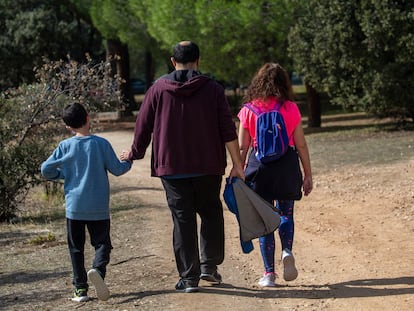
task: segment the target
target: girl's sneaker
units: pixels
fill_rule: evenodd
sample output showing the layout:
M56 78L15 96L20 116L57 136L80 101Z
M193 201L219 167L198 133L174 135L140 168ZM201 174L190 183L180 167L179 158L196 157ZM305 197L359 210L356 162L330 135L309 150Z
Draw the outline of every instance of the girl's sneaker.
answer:
M285 281L292 281L296 279L298 275L298 271L295 265L295 261L294 257L292 253L289 249L284 249L282 253L283 273L283 277Z
M276 274L273 272L269 272L271 273L265 273L261 279L259 280L258 284L263 287L274 287L277 285L275 284Z
M79 302L85 302L89 300L89 297L87 295L87 289L83 288L76 288L72 298L71 299L72 301Z

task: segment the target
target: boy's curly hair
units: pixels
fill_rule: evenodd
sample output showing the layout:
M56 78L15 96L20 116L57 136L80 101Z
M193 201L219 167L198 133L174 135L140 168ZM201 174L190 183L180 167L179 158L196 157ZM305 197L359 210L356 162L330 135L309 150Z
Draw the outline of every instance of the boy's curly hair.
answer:
M259 69L253 78L250 84L244 97L244 102L251 102L254 100L265 100L269 97L276 97L277 99L282 101L287 100L293 100L293 92L291 83L287 72L280 64L276 63L266 63Z

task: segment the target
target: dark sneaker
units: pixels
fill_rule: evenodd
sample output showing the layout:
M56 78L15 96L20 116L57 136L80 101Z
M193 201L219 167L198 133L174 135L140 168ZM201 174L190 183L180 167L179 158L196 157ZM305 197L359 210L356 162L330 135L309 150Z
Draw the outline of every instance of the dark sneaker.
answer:
M97 269L90 269L87 274L89 281L93 284L95 288L96 294L99 300L103 300L104 301L108 300L110 295L109 291L102 277Z
M195 281L180 279L176 285L175 288L177 291L187 293L198 292L199 290L198 283Z
M79 302L85 302L89 300L89 297L87 295L87 289L83 288L76 288L72 298L71 299L72 301Z
M215 272L211 274L209 273L203 273L200 275L200 279L216 284L220 284L222 281L222 277L216 270Z

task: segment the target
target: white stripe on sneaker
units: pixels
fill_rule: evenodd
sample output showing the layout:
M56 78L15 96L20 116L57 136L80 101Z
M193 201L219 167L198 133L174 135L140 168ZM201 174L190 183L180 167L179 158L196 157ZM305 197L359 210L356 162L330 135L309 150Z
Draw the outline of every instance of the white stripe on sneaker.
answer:
M96 269L90 269L87 274L90 281L94 286L95 288L96 294L99 300L101 300L105 301L109 299L110 294L108 289L103 279L99 273Z

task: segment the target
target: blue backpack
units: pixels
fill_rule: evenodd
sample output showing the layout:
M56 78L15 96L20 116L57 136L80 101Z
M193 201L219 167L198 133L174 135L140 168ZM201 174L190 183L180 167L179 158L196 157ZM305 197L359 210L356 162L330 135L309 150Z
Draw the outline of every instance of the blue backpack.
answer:
M262 163L268 163L276 160L285 154L289 146L289 139L283 117L278 110L281 106L278 102L271 111L261 112L258 107L251 104L244 105L257 116L256 131L256 139L257 143L256 154L256 158Z

